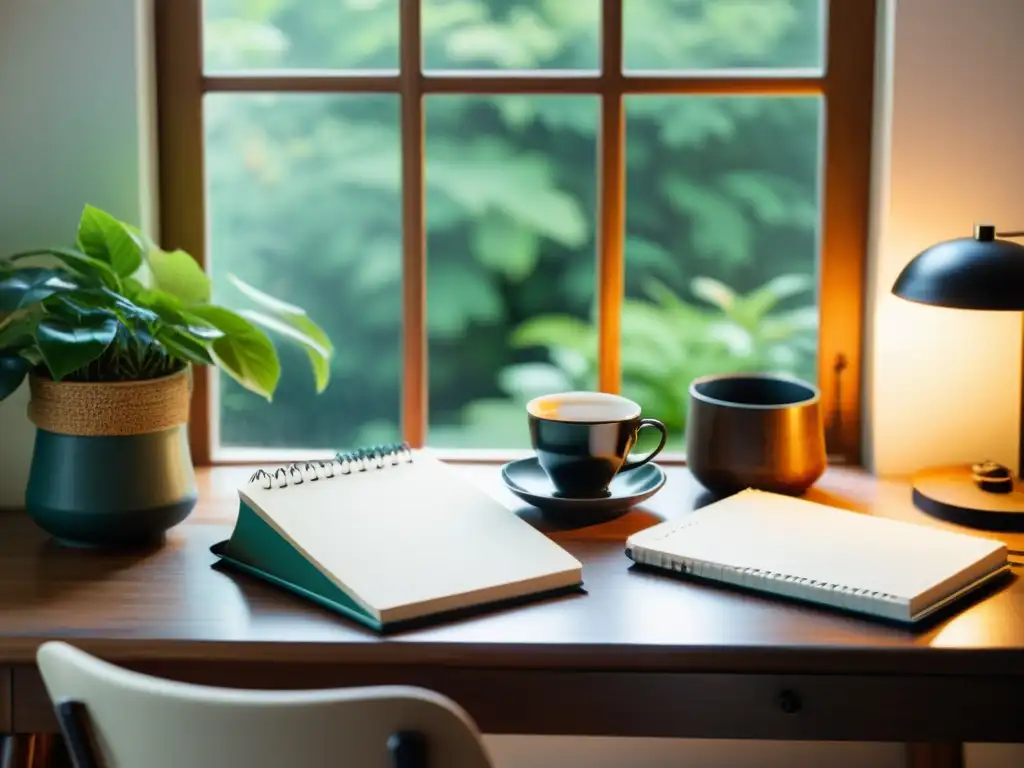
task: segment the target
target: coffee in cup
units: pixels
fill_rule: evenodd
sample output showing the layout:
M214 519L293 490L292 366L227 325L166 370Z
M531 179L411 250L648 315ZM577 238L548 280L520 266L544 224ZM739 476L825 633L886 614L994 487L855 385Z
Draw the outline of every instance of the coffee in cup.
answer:
M600 498L610 495L609 485L618 472L631 470L650 461L663 449L667 439L667 428L657 419L641 418L641 407L632 400L608 393L579 391L546 395L533 399L527 405L531 441L540 465L550 480L558 496L569 498ZM642 459L628 460L627 456L636 443L639 431L645 427L654 427L662 433L659 445Z

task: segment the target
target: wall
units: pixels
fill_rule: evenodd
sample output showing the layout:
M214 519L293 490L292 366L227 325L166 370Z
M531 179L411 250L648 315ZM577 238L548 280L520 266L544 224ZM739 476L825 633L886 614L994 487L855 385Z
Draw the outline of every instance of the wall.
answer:
M1014 461L1020 340L1020 318L972 316L902 304L887 294L898 269L918 250L940 238L969 234L973 220L987 217L1006 227L1024 227L1024 209L1012 207L1024 197L1024 178L1012 169L1024 167L1023 112L1015 102L1024 58L1024 4L1017 0L901 0L895 11L895 70L880 103L892 112L891 130L880 129L878 201L869 303L878 313L867 318L866 383L872 466L881 473L901 473L926 464L987 456ZM1 0L0 15L0 253L69 239L80 208L87 200L121 217L149 223L152 212L151 94L145 7L131 0ZM825 745L515 737L491 737L489 741L501 765L560 766L652 766L871 765L880 768L902 764L899 745ZM32 441L22 393L0 406L0 507L21 502ZM972 767L1021 764L1020 754L995 746L970 752Z
M0 0L0 255L37 246L67 244L73 240L77 218L85 201L102 207L119 217L150 224L152 203L147 174L149 111L138 86L150 73L144 49L145 37L137 34L144 20L132 0ZM25 385L14 397L0 404L0 507L22 504L34 430L24 415L28 389Z
M970 236L974 221L992 221L1001 229L1024 230L1024 121L1020 74L1024 69L1024 2L1014 0L899 0L897 8L890 128L880 163L874 257L871 262L871 294L867 318L866 383L872 466L878 474L904 474L935 464L968 462L991 458L1016 467L1019 417L1021 322L1020 313L965 312L911 304L890 295L891 286L902 267L918 252L941 239Z

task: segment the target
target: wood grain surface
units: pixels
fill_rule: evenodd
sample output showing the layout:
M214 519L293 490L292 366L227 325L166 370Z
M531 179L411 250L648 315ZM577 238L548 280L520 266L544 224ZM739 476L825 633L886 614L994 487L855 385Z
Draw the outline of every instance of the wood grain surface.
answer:
M53 542L21 512L0 512L0 664L32 663L37 646L50 637L69 640L90 651L118 660L259 660L378 664L440 664L475 667L575 668L602 671L623 670L841 673L1024 674L1024 587L1017 576L1001 583L959 613L942 616L919 630L887 625L838 612L710 585L685 582L632 569L622 550L625 536L667 518L679 517L708 500L683 468L668 468L669 482L648 503L609 523L572 529L554 527L505 491L494 466L461 466L467 477L495 494L583 561L586 593L381 638L373 632L258 581L217 568L208 547L228 536L237 508L236 489L252 469L201 469L201 503L190 519L171 531L165 546L145 553L113 554L63 548ZM907 484L874 480L858 470L832 469L808 497L858 511L947 527L913 508ZM1003 537L1015 548L1024 550L1024 535Z
M62 639L139 671L192 682L254 688L298 688L393 683L421 684L447 694L466 707L485 732L739 738L907 741L907 766L958 766L961 741L1012 741L1022 739L1013 699L1024 683L1024 588L1016 575L986 591L960 611L946 614L917 629L892 626L834 611L633 570L622 552L625 536L661 521L682 516L710 500L682 467L670 467L667 486L646 504L613 521L587 526L559 527L524 507L500 485L497 466L461 465L457 469L583 560L586 593L383 637L260 582L217 568L208 547L228 536L237 510L237 490L252 468L218 468L199 471L202 501L190 519L170 532L165 546L148 552L114 554L58 547L21 512L0 512L0 732L57 733L52 711L34 663L34 652L45 639ZM915 509L906 483L874 480L859 470L831 469L807 497L854 511L949 528ZM1002 537L1015 551L1024 551L1024 535Z

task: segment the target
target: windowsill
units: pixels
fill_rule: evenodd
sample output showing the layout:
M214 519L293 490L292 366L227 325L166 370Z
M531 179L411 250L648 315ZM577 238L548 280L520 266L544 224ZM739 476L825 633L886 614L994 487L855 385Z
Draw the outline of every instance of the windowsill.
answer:
M905 481L876 479L861 467L829 467L821 480L805 496L811 500L859 511L866 511L873 507L877 508L883 498L892 498L893 494L904 494L909 502L909 488ZM255 469L252 465L223 465L211 467L198 467L196 472L200 503L188 522L232 524L237 513L238 501L237 489L248 481ZM498 464L475 461L457 463L457 471L470 481L482 488L511 509L521 509L525 504L507 490L501 482ZM705 493L683 464L663 465L667 476L666 488L674 485L671 497L696 496ZM643 506L657 507L660 495L668 496L663 489ZM283 465L270 463L266 467L274 467Z
M268 467L275 467L297 462L333 459L334 452L324 451L228 448L215 451L210 467L223 468L239 468ZM498 465L532 456L534 451L527 449L475 449L431 448L432 453L446 462L461 465ZM658 465L686 467L686 453L675 451L664 451L656 457ZM828 456L829 467L855 468L855 465L848 465L841 456Z

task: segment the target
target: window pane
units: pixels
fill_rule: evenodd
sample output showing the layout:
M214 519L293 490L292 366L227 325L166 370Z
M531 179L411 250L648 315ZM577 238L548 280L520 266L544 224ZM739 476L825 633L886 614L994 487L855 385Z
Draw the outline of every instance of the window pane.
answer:
M690 382L696 377L717 373L772 370L788 372L815 383L818 315L816 299L820 209L819 193L821 101L819 97L762 97L636 96L627 98L627 197L626 296L622 320L623 393L641 403L647 415L662 419L669 427L676 449L681 449Z
M272 404L220 376L220 445L250 447L342 448L398 438L401 370L401 206L397 96L388 95L249 95L213 94L206 98L206 163L211 264L217 300L235 308L252 306L226 279L230 273L266 292L303 308L325 329L335 347L330 386L318 396L305 355L294 345L275 336L283 374Z
M399 62L399 0L203 0L205 65L207 71L302 69L396 70Z
M631 70L711 70L761 68L821 68L823 64L825 0L628 0L624 5L624 66Z
M430 373L430 444L447 446L501 448L530 445L524 406L530 397L547 392L595 386L596 335L590 319L594 302L595 257L594 253L597 99L587 96L437 96L427 100L427 141L428 318Z
M424 64L427 69L456 70L597 70L599 61L598 48L600 7L599 0L423 0L422 12Z

